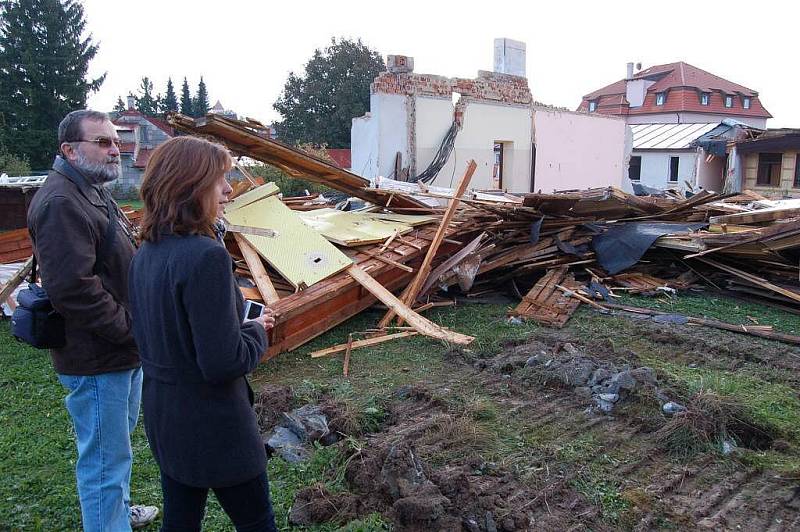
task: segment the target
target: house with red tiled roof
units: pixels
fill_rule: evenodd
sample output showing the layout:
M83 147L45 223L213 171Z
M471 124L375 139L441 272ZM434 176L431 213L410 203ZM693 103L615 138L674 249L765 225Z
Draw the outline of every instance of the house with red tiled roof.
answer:
M757 91L733 82L684 62L677 62L651 67L634 73L633 63L628 63L625 78L584 96L577 111L604 114L624 117L629 124L677 123L718 123L727 118L732 118L746 125L762 129L766 128L766 121L773 116L764 108Z
M135 109L133 96L128 96L128 109L118 114L112 121L121 141L120 150L122 166L122 177L113 183L112 187L125 191L139 188L144 169L153 150L168 139L173 137L175 133L172 127L159 118L145 115Z

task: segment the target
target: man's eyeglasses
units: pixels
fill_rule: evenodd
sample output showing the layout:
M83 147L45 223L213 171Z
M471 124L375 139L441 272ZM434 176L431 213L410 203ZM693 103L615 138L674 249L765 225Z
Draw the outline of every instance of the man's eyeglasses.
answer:
M100 137L96 139L84 139L73 141L74 142L87 142L96 143L99 147L103 149L107 149L114 145L119 148L121 145L121 140L105 137Z

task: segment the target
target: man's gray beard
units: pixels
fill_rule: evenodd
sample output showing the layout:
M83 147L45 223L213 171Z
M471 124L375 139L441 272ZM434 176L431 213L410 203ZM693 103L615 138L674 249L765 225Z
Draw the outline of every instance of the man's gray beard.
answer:
M109 182L120 178L122 174L120 158L116 158L118 164L114 167L104 163L94 163L87 161L80 149L76 150L77 158L73 164L82 174L94 184L100 184ZM111 158L106 159L111 161Z

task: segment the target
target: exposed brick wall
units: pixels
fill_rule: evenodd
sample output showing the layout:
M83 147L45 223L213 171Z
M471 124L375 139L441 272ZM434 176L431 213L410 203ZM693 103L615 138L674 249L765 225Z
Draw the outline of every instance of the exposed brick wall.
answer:
M527 105L532 102L532 96L526 78L504 74L481 71L476 79L456 78L448 78L443 76L409 73L397 73L383 72L377 76L371 86L371 94L386 94L415 95L446 98L450 99L454 91L469 99Z

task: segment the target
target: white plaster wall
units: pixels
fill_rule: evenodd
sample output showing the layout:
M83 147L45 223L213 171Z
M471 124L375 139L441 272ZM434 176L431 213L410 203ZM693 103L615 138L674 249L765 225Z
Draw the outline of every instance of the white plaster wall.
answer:
M370 114L353 119L351 131L351 155L352 167L351 171L370 180L379 175L388 176L393 173L397 150L402 153L402 163L405 168L409 165L407 125L406 95L374 94L370 96Z
M527 106L521 107L481 102L469 102L465 108L463 126L456 137L453 152L435 180L435 186L451 187L457 184L465 169L468 160L474 159L478 166L470 182L470 188L481 189L494 188L492 173L494 162L494 142L505 142L503 188L513 192L526 192L530 190L531 109ZM450 100L418 97L416 103L416 133L417 173L423 171L431 162L453 120L453 106Z
M639 183L646 186L658 189L677 188L682 190L686 188L684 181L695 184L696 160L696 154L693 150L683 151L642 151L634 150L631 156L641 156L641 177ZM669 182L670 168L670 157L679 156L678 181L674 182Z
M454 107L451 98L439 98L420 96L415 96L414 132L416 160L416 174L423 172L431 162L454 118ZM448 162L435 180L436 186L447 186L453 167L454 157L452 153ZM474 177L470 187L477 187ZM448 180L443 181L445 172Z
M724 172L726 168L726 158L716 156L709 162L705 162L708 155L702 148L698 148L696 159L696 184L707 190L718 192L722 192L724 185Z
M534 182L534 191L551 192L557 190L582 189L609 186L630 190L630 186L627 182L627 166L629 129L623 119L592 114L593 115L534 107L534 141L536 145L536 158Z

